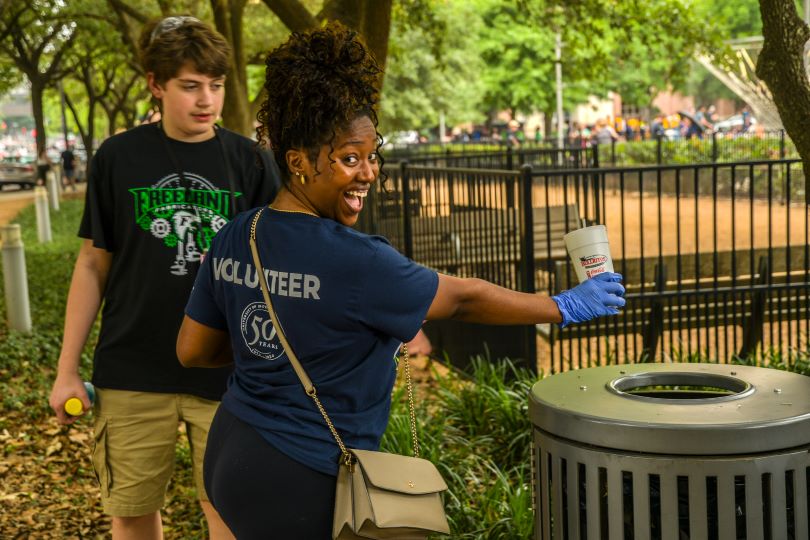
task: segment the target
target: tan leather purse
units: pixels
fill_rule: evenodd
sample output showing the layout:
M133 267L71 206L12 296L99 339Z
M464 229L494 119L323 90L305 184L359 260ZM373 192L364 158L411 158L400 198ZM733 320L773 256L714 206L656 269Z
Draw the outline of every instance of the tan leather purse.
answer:
M316 389L289 344L273 308L256 243L256 227L264 208L255 214L250 231L250 246L262 293L275 329L288 357L306 392L314 401L341 450L342 458L337 480L333 527L334 540L385 539L419 540L436 533L450 534L441 495L448 487L431 461L419 458L419 446L416 429L412 387L408 359L407 347L403 346L403 356L409 404L410 423L415 457L365 450L347 449L317 396Z

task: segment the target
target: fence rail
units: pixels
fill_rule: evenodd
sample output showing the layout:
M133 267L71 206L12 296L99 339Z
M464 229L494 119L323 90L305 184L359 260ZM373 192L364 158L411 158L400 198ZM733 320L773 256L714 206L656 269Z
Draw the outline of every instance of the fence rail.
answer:
M619 166L710 163L730 163L749 160L794 159L799 157L795 146L784 130L731 133L706 133L702 138L683 138L673 139L662 137L626 141L617 140L607 144L597 145L589 139L576 138L567 140L564 148L560 151L553 142L536 143L531 141L524 142L517 148L504 143L485 142L451 143L444 144L428 143L405 145L386 145L382 154L392 162L407 161L424 165L454 166L513 169L505 164L507 152L539 156L533 160L514 160L515 169L526 162L535 167L558 167L562 162L569 166ZM559 151L565 152L567 159L561 160L556 156ZM570 159L581 154L581 159ZM498 158L486 156L503 156Z
M527 341L516 345L521 354L539 355L539 365L552 372L591 365L694 357L723 362L735 356L787 355L808 347L810 287L810 223L804 197L804 175L798 159L729 163L533 171L526 165L519 171L418 166L404 163L390 175L395 189L389 193L377 192L369 199L361 229L387 236L394 246L418 262L455 275L481 277L513 289L554 294L575 284L574 274L562 244L562 234L585 224L606 224L616 270L624 274L628 300L626 309L617 317L563 329L540 325L539 334L525 332L513 338ZM473 335L438 336L443 343L475 341L480 353L482 330L476 327Z

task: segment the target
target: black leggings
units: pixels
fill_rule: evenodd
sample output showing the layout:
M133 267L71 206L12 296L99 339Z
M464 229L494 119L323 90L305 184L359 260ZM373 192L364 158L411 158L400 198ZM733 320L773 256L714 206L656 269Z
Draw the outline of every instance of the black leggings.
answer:
M275 449L250 426L220 406L210 429L204 463L204 478L206 490L212 504L238 540L298 540L331 540L336 478L308 468Z

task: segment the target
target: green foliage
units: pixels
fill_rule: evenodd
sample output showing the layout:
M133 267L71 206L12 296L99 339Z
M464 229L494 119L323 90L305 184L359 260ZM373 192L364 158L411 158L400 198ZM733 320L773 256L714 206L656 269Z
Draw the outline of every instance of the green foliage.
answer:
M402 2L398 4L394 12L381 110L382 131L389 132L400 130L429 128L438 124L440 114L445 113L447 125L479 121L484 118L479 111L481 87L480 73L484 65L474 51L474 41L481 21L470 4L459 2L435 2L430 12L424 5L414 13L421 13L419 17L405 10Z
M51 244L38 244L36 237L36 220L33 205L22 211L16 222L21 225L26 252L26 263L33 330L30 334L9 331L4 324L0 331L0 393L3 397L3 408L22 412L31 422L52 414L47 404L55 367L61 346L63 322L69 276L72 272L80 242L76 236L77 226L83 207L83 200L65 200L59 212L51 212L53 240ZM81 364L82 374L89 378L92 362L91 351L96 335L95 330L82 357ZM6 311L4 296L0 300L0 313Z
M499 539L519 539L531 537L533 518L530 482L530 446L531 428L528 415L528 397L530 388L537 378L531 371L517 368L508 361L494 362L479 356L472 361L470 381L452 373L441 375L434 373L437 382L416 399L416 412L422 455L436 464L449 486L445 502L454 538ZM406 396L401 384L394 396L391 419L382 444L384 450L406 454L411 452L411 439Z

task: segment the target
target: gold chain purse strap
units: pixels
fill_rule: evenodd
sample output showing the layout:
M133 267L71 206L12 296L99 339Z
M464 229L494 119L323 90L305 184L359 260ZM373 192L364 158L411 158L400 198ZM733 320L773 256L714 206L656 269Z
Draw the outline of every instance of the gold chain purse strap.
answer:
M256 243L256 232L257 224L265 208L263 208L257 212L252 221L250 229L250 247L260 286L265 302L277 335L282 344L293 367L302 384L307 395L311 397L314 401L339 447L345 464L351 467L352 463L352 457L318 398L316 389L288 342L273 307L263 268ZM403 344L402 355L406 380L408 399L411 435L412 433L414 457L419 457L420 450L416 428L413 394L409 365L407 346Z

